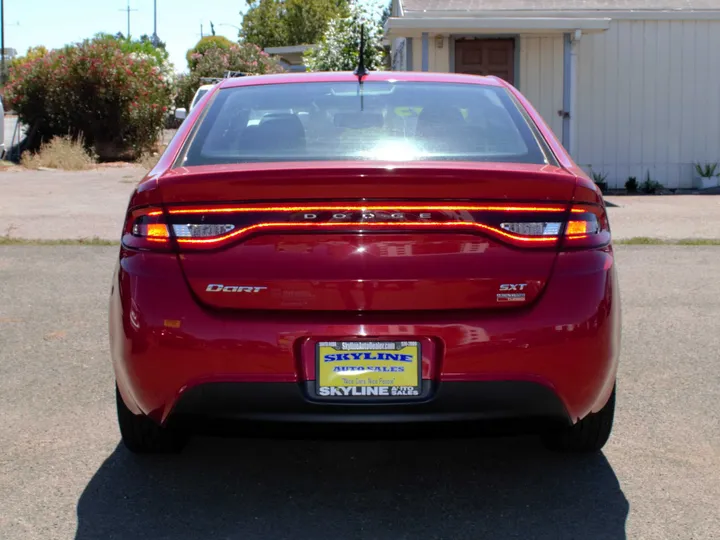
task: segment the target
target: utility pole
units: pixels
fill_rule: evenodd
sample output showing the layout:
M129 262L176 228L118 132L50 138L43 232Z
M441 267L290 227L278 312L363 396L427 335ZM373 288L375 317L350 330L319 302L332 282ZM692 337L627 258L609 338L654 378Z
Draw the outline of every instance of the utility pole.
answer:
M153 39L153 43L157 48L159 40L157 32L157 0L154 0L154 24Z
M0 63L1 61L0 70L0 83L5 83L5 36L4 13L4 0L0 0Z
M134 11L139 11L136 9L131 9L130 4L130 0L127 0L127 7L119 11L126 11L127 13L127 33L126 37L129 41L130 38L131 26L131 12Z

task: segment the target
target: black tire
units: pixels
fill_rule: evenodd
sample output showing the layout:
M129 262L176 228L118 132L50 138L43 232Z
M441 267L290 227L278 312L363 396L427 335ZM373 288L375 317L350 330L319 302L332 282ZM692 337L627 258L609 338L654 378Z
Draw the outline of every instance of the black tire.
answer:
M141 454L176 453L180 452L184 446L186 441L183 435L166 427L162 427L146 416L133 414L125 404L116 385L116 402L119 427L123 443L130 452Z
M614 417L616 396L616 387L614 387L609 399L605 406L599 411L584 418L572 426L546 433L543 437L543 441L546 447L559 452L580 453L592 453L600 451L609 439L612 429Z

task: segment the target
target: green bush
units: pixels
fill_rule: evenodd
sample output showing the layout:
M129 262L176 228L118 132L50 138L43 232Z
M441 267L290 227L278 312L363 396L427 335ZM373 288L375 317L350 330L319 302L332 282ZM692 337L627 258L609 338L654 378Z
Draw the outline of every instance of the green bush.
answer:
M652 179L648 170L646 173L646 179L641 183L640 187L640 191L645 194L654 194L663 189L662 184Z
M607 182L607 178L608 174L604 173L605 174L595 172L591 172L591 175L594 182L600 189L603 194L607 193L608 186Z
M166 111L171 102L172 84L157 58L141 51L129 52L126 41L103 35L75 45L56 50L12 68L6 92L8 107L13 109L34 134L29 149L37 149L41 143L56 137L69 136L74 139L80 139L103 160L122 159L134 159L144 151L153 147L162 131Z
M629 193L636 193L638 190L638 182L636 177L629 177L625 184L626 191Z

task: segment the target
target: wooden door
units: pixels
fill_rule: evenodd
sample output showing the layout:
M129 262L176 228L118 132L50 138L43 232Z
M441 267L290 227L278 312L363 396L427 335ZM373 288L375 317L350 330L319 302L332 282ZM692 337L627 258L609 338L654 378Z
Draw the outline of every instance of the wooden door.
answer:
M469 40L456 40L455 45L455 72L482 75L493 75L499 77L514 85L514 79L515 39L481 39Z

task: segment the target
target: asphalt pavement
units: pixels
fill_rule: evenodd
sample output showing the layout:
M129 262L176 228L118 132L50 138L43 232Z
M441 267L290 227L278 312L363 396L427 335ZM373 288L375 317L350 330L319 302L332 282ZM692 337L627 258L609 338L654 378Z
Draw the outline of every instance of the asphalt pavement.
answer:
M389 440L303 440L198 438L178 457L134 457L118 445L112 375L107 346L107 302L116 248L84 246L0 246L0 536L3 540L68 539L326 539L579 539L706 540L720 537L720 415L717 408L719 391L720 247L619 247L618 252L623 299L624 337L615 432L603 455L577 458L551 454L529 437Z

